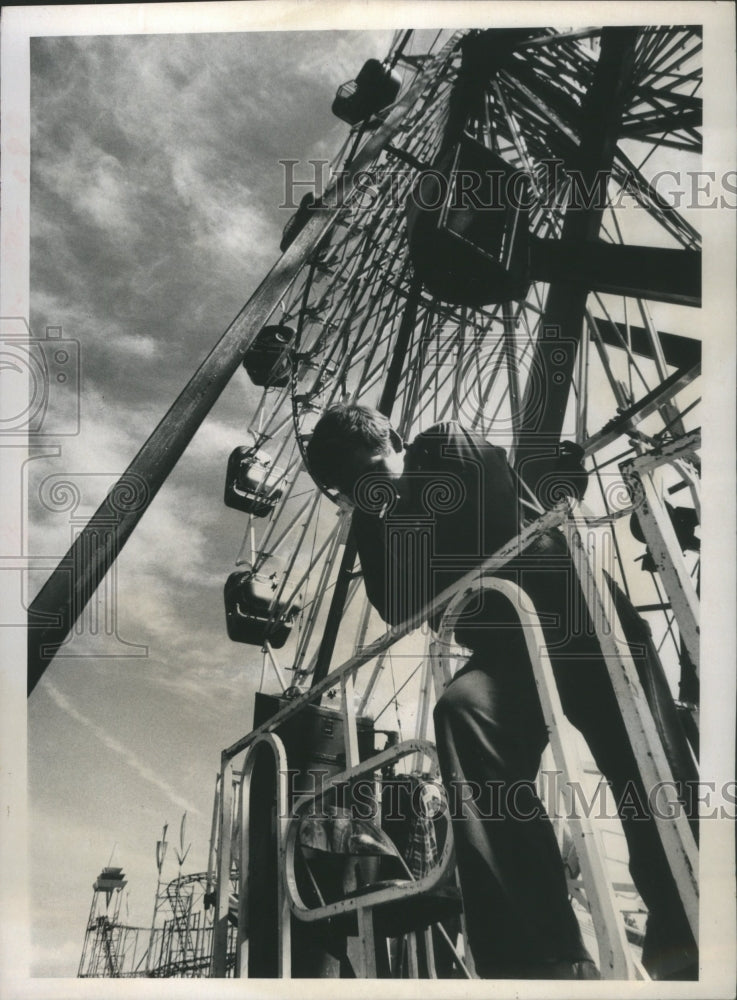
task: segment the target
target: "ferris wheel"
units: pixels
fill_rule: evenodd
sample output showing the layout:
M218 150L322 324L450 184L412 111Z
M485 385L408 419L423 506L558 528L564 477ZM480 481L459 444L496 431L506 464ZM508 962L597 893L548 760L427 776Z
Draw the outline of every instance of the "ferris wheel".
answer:
M399 641L367 642L385 628L365 596L347 509L309 474L304 449L320 413L338 401L364 402L388 416L406 442L440 421L455 421L505 448L518 474L529 521L542 518L563 496L584 497L588 537L651 629L689 746L687 772L698 756L699 370L700 239L687 214L672 205L657 186L666 165L694 162L700 151L700 30L653 27L571 31L500 29L453 34L425 53L410 53L411 32L398 34L385 61L371 60L338 93L332 109L351 129L332 166L336 180L323 192L307 193L283 234L284 261L297 262L278 302L250 342L242 363L261 396L246 438L228 460L224 502L244 513L242 542L224 589L229 637L262 652L262 684L251 734L225 752L231 762L253 742L239 808L258 812L250 836L268 840L260 803L278 800L277 780L263 760L280 753L265 721L275 714L288 745L290 701L320 700L355 728L347 776L392 760L407 781L436 776L430 721L432 696L466 652L404 629ZM348 897L330 901L310 875L318 902L309 907L301 894L294 823L278 844L288 868L263 885L259 868L242 873L242 920L253 935L248 956L263 956L279 935L277 884L300 921L299 948L320 951L304 927L345 916ZM604 899L598 902L590 867L585 903L592 910L600 955L612 954ZM248 909L258 889L259 898L273 894L271 916L256 927ZM248 958L248 975L276 974L277 958ZM393 974L421 975L420 947L411 963L391 959ZM367 729L388 734L385 751L372 759ZM385 878L370 898L391 912L392 889ZM629 958L621 956L608 967L614 978L635 974ZM441 835L436 871L447 865L448 836ZM569 833L561 827L561 848L576 869ZM633 902L627 937L637 939L637 904ZM396 890L409 896L431 872ZM230 780L225 770L220 777L221 807ZM454 948L455 970L469 971ZM404 763L391 756L398 740ZM449 940L442 919L435 926Z
M700 294L699 233L658 191L656 175L673 156L699 153L699 30L677 27L577 31L498 30L453 36L437 51L411 56L404 33L382 64L372 59L353 82L340 90L333 109L350 124L349 137L332 166L338 180L384 124L386 96L405 110L338 209L339 189L307 195L284 231L284 251L314 214L333 208L331 223L245 355L244 367L262 394L243 445L229 457L225 503L244 511L243 539L226 592L230 636L265 649L265 668L291 693L326 675L337 643L347 653L363 643L374 614L366 603L344 512L314 484L303 461L304 444L322 410L336 401L361 401L383 410L406 440L440 420L456 420L504 446L522 475L531 516L550 506L571 449L585 455L594 479L586 500L602 517L622 513L622 483L617 464L640 453L648 442L662 445L697 426L693 383L701 349L693 321ZM616 572L649 615L660 609L660 636L678 658L694 659L676 629L639 529L621 517L614 529ZM698 574L697 499L683 507L667 502L692 576ZM692 450L661 489L696 495L697 465Z
M245 670L262 669L252 732L222 754L207 895L215 894L212 975L232 968L255 976L280 974L288 951L289 909L299 922L298 953L325 953L316 925L356 918L362 938L367 909L405 898L429 906L424 890L449 874L451 837L439 833L433 870L413 870L377 829L363 831L387 867L370 893L331 898L305 865L309 830L287 823L278 808L301 707L322 701L326 715L302 713L334 774L398 770L406 794L438 772L431 732L432 691L465 650L411 628L372 643L386 628L366 598L348 509L311 477L304 450L320 414L336 401L364 402L386 414L406 442L441 421L455 421L504 447L518 475L528 521L543 522L564 496L582 499L587 534L640 614L648 620L694 761L698 758L699 425L698 421L700 238L690 218L662 192L662 177L697 162L701 149L701 35L695 26L563 30L501 29L442 34L421 52L411 31L398 33L386 58L369 60L337 93L332 109L348 128L328 187L306 194L281 238L283 255L128 470L131 503L111 494L117 540L82 574L77 548L66 559L76 581L71 610L67 586L53 576L30 610L60 615L62 625L32 639L32 684L43 670L42 643L58 638L87 599L235 369L241 364L260 395L241 443L224 462L224 503L242 515L234 562L224 587L225 626L242 653ZM430 943L390 955L393 974L431 974ZM240 877L237 956L226 956L232 880ZM469 973L453 946L450 923L441 916L434 923L454 955L453 970ZM578 865L564 829L559 836L572 873ZM78 540L80 553L99 516L105 521L104 505ZM273 717L296 724L279 734L268 729ZM260 807L248 824L242 811L249 800ZM622 978L632 970L627 963L610 967ZM387 738L382 751L372 743L379 732ZM333 739L347 736L343 757ZM341 969L349 956L331 953Z

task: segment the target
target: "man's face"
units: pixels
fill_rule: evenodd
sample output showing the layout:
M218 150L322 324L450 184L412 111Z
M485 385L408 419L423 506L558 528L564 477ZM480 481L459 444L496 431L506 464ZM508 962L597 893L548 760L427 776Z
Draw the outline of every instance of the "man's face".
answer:
M335 485L342 497L351 504L355 504L354 491L356 485L361 478L368 474L378 477L384 477L396 483L402 476L404 469L404 454L403 449L396 450L392 444L388 444L384 450L372 450L365 448L356 449L346 456L340 470L339 479Z

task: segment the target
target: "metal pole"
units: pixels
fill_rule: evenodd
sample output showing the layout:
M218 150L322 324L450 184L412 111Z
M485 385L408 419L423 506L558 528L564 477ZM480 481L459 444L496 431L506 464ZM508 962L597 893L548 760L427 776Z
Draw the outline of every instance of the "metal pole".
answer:
M346 543L312 679L312 686L320 682L327 675L334 650L357 552L354 534L351 529ZM402 318L386 380L377 409L386 416L390 416L397 394L404 362L416 321L417 310L421 295L422 285L418 278L413 278Z
M555 282L550 285L533 358L533 370L540 372L540 379L529 378L523 396L519 439L515 465L524 482L535 492L538 481L543 478L555 453L563 424L578 345L580 341L588 289ZM582 207L571 205L567 209L559 244L562 249L566 243L596 239L605 207L606 181L611 171L625 103L631 80L637 28L615 27L602 30L600 54L591 85L583 103L581 116L580 145L566 166L576 171L588 190L595 194L590 203Z

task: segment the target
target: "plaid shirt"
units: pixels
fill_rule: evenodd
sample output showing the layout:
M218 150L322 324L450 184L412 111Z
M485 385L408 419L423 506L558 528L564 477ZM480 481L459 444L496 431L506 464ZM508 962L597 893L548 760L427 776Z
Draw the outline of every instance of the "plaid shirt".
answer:
M433 822L428 813L428 807L424 798L420 795L414 795L414 788L423 786L422 780L412 775L413 791L411 800L420 802L422 811L413 814L408 843L405 853L404 858L414 878L419 879L428 873L438 863L438 852L437 841Z

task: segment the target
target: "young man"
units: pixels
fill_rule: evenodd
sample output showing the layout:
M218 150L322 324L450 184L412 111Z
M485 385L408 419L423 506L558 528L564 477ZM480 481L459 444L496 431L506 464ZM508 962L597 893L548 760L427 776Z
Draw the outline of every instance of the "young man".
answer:
M486 592L455 625L455 639L473 652L437 703L434 716L439 761L445 787L456 796L460 787L495 790L493 810L469 809L452 821L468 935L477 971L484 978L597 978L569 901L564 870L553 829L533 787L548 738L517 612L498 592ZM523 526L516 479L503 449L453 423L441 423L418 435L406 448L383 414L359 404L333 406L320 418L306 451L311 472L324 486L337 489L354 508L352 522L368 598L387 623L398 624L427 605L431 599L514 537ZM518 583L539 614L565 713L586 739L594 759L612 787L627 839L632 877L650 912L642 961L653 978L697 978L697 950L674 885L605 666L592 629L562 534L554 530L498 573ZM674 710L647 628L613 583L612 594L649 700L663 716ZM678 721L667 717L663 723L675 733ZM440 612L429 623L437 628Z

